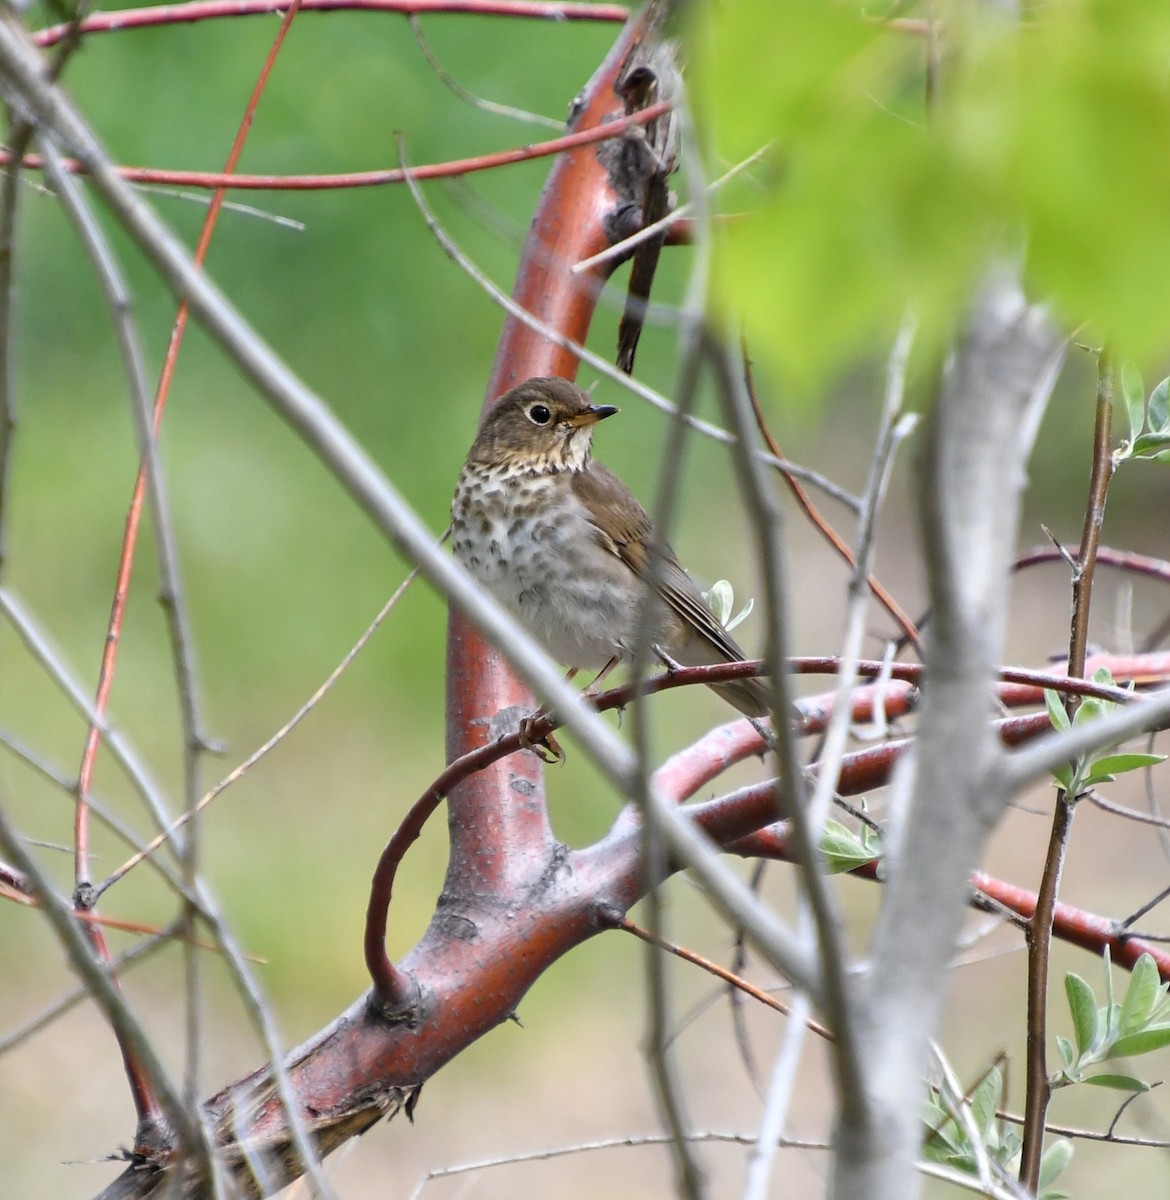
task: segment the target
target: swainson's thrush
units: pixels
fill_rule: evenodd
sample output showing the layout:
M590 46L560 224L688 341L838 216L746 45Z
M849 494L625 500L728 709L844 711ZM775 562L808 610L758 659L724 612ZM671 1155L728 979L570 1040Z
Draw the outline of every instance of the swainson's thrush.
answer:
M592 457L593 425L618 411L609 404L595 404L569 379L532 378L505 393L484 416L451 501L451 540L457 559L564 666L598 671L635 654L647 598L646 585L656 536L653 523L627 486ZM743 660L744 654L704 602L701 594L666 542L658 542L658 605L652 606L652 645L686 667ZM714 690L749 717L768 713L768 690L761 678L714 685Z
M561 377L529 378L502 396L484 416L457 485L452 504L452 543L458 561L559 661L572 668L601 670L636 653L656 533L650 518L622 481L590 457L593 425L619 411L611 405L595 405L583 390ZM658 604L651 606L652 645L686 667L744 659L744 653L713 614L668 545L658 542ZM768 710L768 690L759 678L714 685L714 690L747 716L763 716Z

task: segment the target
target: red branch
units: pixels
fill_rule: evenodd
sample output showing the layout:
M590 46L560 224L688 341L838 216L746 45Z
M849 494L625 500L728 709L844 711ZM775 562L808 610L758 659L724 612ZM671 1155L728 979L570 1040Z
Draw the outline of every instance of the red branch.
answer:
M387 12L411 16L430 14L465 14L567 21L594 21L620 23L628 19L629 11L618 5L606 4L542 2L538 0L303 0L302 11L334 11L357 10ZM43 29L33 35L34 42L43 48L52 46L78 29L81 34L112 32L230 17L283 13L288 7L288 0L196 0L196 2L91 14L78 25L60 24Z
M624 136L632 129L655 119L671 109L669 102L660 102L622 119L616 119L600 127L590 128L555 139L468 158L404 168L398 167L358 172L317 175L286 175L240 174L118 166L114 168L122 177L134 183L191 188L286 191L359 188L403 183L407 177L417 180L454 177L558 154ZM31 153L22 159L21 168L33 170L43 169L43 158ZM64 166L74 174L83 174L86 168L75 159L67 159ZM0 151L0 165L9 162L8 155Z

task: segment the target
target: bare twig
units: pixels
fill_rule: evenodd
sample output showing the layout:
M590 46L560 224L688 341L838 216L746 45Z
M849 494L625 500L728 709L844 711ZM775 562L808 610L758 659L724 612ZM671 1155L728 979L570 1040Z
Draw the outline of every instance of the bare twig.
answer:
M752 424L751 405L741 373L728 348L715 348L712 357L729 421L737 431L737 468L763 566L768 615L767 661L770 669L773 703L773 722L779 766L778 795L784 798L784 812L791 823L805 893L817 934L817 956L822 966L825 1010L836 1035L834 1062L841 1106L862 1122L868 1101L856 1040L855 1015L851 1006L846 956L835 898L822 871L817 841L819 832L810 821L805 783L787 722L778 727L776 722L792 709L791 684L783 665L787 655L789 593L783 541L783 521L770 480L759 461L748 449Z
M440 81L457 97L476 109L496 115L556 130L563 130L564 122L525 110L485 99L472 93L447 71L435 54L423 32L417 13L412 12L407 15L410 27L421 52Z
M121 879L142 860L153 857L155 851L170 839L173 829L184 824L243 776L282 741L315 707L348 668L419 573L416 567L407 576L349 650L321 684L285 723L203 796L195 805L178 816L172 826L155 837L97 885L95 891L99 895Z
M777 469L783 477L797 504L840 557L852 568L856 567L855 555L847 543L830 524L813 502L798 475L778 464ZM921 652L919 633L911 619L888 591L872 573L867 574L867 584L874 595L902 630L906 640ZM786 461L766 421L755 391L750 355L744 347L744 368L745 382L758 428L768 447L780 464ZM898 367L898 376L904 376L905 365L903 361Z

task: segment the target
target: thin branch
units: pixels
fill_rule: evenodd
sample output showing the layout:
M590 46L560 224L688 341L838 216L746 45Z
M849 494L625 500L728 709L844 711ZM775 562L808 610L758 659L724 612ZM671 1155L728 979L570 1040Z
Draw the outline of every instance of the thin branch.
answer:
M788 1017L793 1018L794 1008L777 999L768 992L751 983L739 974L721 966L710 959L672 941L643 928L623 914L606 914L604 919L614 927L623 930L648 943L655 945L683 961L694 965L723 982L736 991ZM811 1031L826 1040L833 1040L832 1031L809 1016L805 1018L805 1022Z
M180 827L246 774L258 762L282 742L289 733L307 716L330 690L362 650L418 574L417 566L407 576L349 650L321 684L282 726L215 785L191 808L178 815L172 826L138 849L134 855L94 887L98 896L121 879L142 860L153 857L156 850L170 839L174 828Z
M671 1135L656 1133L643 1135L631 1135L569 1145L543 1150L498 1157L433 1169L423 1176L410 1196L410 1200L419 1200L426 1186L433 1180L514 1164L541 1161L595 1151L664 1145ZM687 1135L689 1140L695 1143L726 1143L748 1146L754 1142L754 1135L747 1133L695 1132ZM831 1143L813 1140L784 1138L779 1144L784 1148L806 1150L831 1151Z
M1047 1012L1052 921L1077 803L1081 797L1058 789L1045 862L1036 908L1029 929L1025 1119L1019 1179L1032 1192L1038 1190L1047 1110L1051 1094L1047 1064ZM1098 379L1091 475L1081 540L1073 580L1068 669L1070 676L1084 675L1093 581L1110 480L1115 466L1112 451L1113 370L1112 357L1103 350L1098 357ZM1073 695L1064 700L1071 718L1081 702Z
M565 21L591 21L622 24L629 18L630 10L619 5L562 0L364 0L302 0L303 11L372 11L412 15L445 13ZM287 9L287 0L193 0L187 3L96 13L86 16L78 25L78 32L84 35L177 24L188 24L213 19L260 15L281 14ZM52 46L69 34L73 26L62 24L46 28L33 35L34 42L43 49Z
M332 174L270 175L159 169L144 167L110 165L119 177L130 183L204 189L295 191L332 190L386 186L405 183L409 179L431 179L455 177L565 153L584 146L626 136L633 129L656 119L669 111L670 104L658 103L625 118L592 129L575 132L547 141L461 159L421 165L407 169L402 167ZM89 169L82 159L65 160L65 167L72 173L85 174ZM27 155L19 161L25 169L40 169L44 164L38 155ZM0 166L11 161L9 154L0 152Z
M194 1153L210 1145L208 1131L201 1124L199 1111L188 1110L147 1034L114 984L108 965L96 959L89 942L63 901L57 896L41 869L24 847L20 837L0 806L0 849L30 881L44 914L74 969L83 980L91 998L97 1003L117 1035L121 1046L131 1048L152 1091L182 1143Z
M61 656L37 627L31 616L10 592L0 588L0 612L10 623L31 655L86 721L97 725L112 755L144 802L157 827L166 828L169 820L161 792L122 735L95 710L85 691L65 665Z
M799 507L836 552L851 569L856 569L856 559L847 542L836 531L816 506L796 474L778 465L778 469ZM865 578L869 589L901 629L906 640L921 653L919 633L912 620L871 571ZM744 369L745 381L757 426L769 449L779 462L787 462L767 423L755 391L750 355L744 347ZM904 379L905 361L898 364L898 374ZM895 364L891 363L891 372Z
M564 122L512 106L491 101L475 95L446 70L433 51L424 33L417 14L412 12L408 17L412 32L423 56L441 82L457 97L472 107L484 112L560 131L564 126Z
M56 1021L81 1003L90 999L90 988L83 982L20 1026L0 1038L0 1057L19 1046L30 1038ZM134 945L112 960L111 969L120 975L133 965L145 959L157 950L169 944L175 935L178 926L173 925Z
M783 798L785 814L791 823L805 892L817 934L817 955L822 967L824 1009L837 1038L833 1059L842 1109L864 1122L868 1103L847 974L847 959L835 897L822 870L818 836L808 812L805 783L787 723L777 728L777 721L792 708L791 685L783 666L787 653L789 603L782 517L768 478L763 473L758 458L750 453L751 407L744 381L728 350L716 346L712 357L728 417L740 438L735 444L738 473L758 547L769 617L767 646L772 690L773 717L779 772L777 795Z
M786 1031L781 1051L776 1058L757 1137L749 1155L743 1200L764 1200L768 1196L773 1161L783 1139L783 1134L809 1019L810 1002L805 995L796 995L793 1006L793 1021Z

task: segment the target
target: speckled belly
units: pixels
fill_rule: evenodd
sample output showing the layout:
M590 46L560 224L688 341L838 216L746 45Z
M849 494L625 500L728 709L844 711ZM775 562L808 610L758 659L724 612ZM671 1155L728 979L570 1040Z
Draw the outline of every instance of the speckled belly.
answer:
M570 490L543 476L532 479L494 482L462 490L453 507L453 548L457 558L544 646L552 657L568 666L598 670L616 656L627 656L634 648L641 586L633 572L598 541L597 534Z

